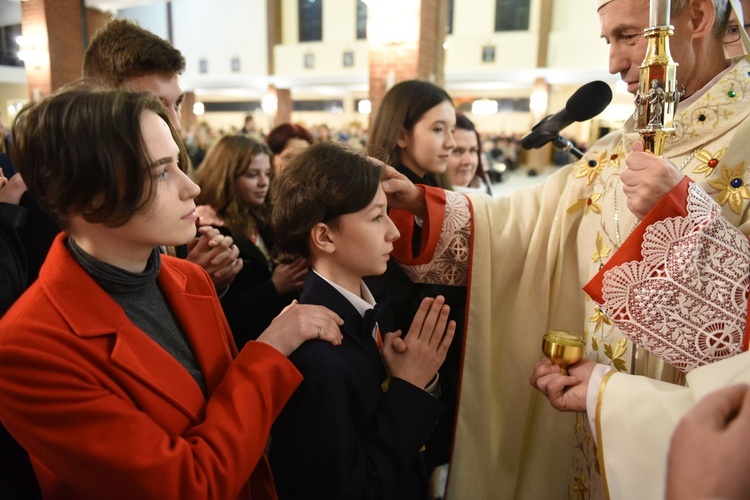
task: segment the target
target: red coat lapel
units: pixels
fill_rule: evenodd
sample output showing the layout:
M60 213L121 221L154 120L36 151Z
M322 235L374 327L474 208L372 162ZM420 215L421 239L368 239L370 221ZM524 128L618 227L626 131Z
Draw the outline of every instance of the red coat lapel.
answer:
M128 373L183 412L194 421L199 421L206 400L196 382L178 361L130 321L121 307L102 290L71 256L64 243L65 234L61 234L55 240L39 277L50 299L76 335L83 338L111 335L115 338L108 356L113 365ZM209 393L216 387L232 358L229 346L224 343L220 345L203 341L202 332L221 324L217 317L217 304L213 304L211 295L203 295L187 293L188 278L167 261L162 267L158 280L166 295L171 295L170 304L185 333L203 371Z

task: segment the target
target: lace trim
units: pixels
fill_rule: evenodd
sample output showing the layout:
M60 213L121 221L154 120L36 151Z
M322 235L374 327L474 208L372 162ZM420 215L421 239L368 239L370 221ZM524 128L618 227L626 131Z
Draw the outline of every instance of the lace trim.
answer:
M741 352L746 318L750 270L750 242L739 230L720 217L721 207L696 184L690 184L687 205L688 216L669 218L651 225L646 231L641 249L643 261L627 263L607 271L603 281L603 309L628 338L686 373L694 368Z
M446 191L446 199L445 214L440 237L432 261L427 264L412 266L402 266L407 275L416 283L423 283L458 286L468 284L468 275L471 234L471 216L468 199L463 195L450 191Z

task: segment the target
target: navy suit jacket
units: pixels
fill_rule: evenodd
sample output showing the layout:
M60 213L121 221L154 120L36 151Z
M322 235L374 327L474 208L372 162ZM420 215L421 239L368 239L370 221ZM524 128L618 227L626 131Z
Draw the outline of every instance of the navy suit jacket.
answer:
M342 346L336 346L324 341L307 341L289 357L305 379L292 397L273 426L270 457L279 499L323 498L333 499L426 499L427 479L420 452L433 426L444 409L444 404L420 388L397 378L391 380L385 393L381 386L387 375L370 328L351 303L329 284L311 271L306 278L300 302L326 306L344 319ZM383 333L391 331L391 325L385 314L377 321ZM380 310L388 302L372 290Z

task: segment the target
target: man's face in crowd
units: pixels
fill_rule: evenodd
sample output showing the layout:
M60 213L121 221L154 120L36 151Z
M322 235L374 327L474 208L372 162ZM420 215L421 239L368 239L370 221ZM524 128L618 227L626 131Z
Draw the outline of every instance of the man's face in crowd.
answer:
M178 130L180 129L181 107L184 97L184 93L178 81L178 74L171 75L151 74L133 78L127 82L126 87L132 90L142 92L151 92L164 102L173 125Z

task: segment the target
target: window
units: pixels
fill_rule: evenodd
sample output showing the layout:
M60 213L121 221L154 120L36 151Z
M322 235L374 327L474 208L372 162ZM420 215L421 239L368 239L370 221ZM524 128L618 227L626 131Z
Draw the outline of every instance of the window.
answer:
M324 112L339 114L343 112L343 100L294 100L292 104L293 111Z
M497 113L514 112L529 112L530 108L529 103L529 98L500 98L496 99L489 99L497 102ZM472 112L473 99L467 99L458 103L456 107L457 110L463 112Z
M204 102L204 112L239 112L250 113L258 111L261 111L261 101L222 101L220 102Z
M298 0L299 30L299 42L316 41L322 41L322 6L323 0Z
M529 29L529 22L530 0L496 0L495 31L524 31Z
M0 27L0 65L22 67L23 63L18 57L18 52L20 49L16 40L17 37L21 35L21 24L17 24Z
M356 11L356 30L357 28L356 39L359 40L363 40L367 39L367 4L362 0L356 0L357 4Z

